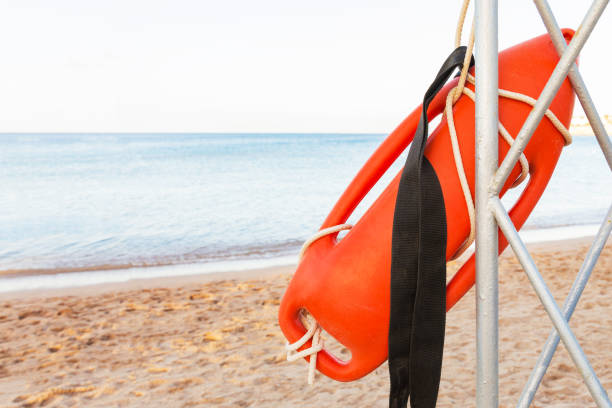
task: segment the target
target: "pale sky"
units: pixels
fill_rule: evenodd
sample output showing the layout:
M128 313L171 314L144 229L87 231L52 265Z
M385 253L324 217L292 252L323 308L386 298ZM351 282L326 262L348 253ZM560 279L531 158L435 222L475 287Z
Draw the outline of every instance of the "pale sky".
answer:
M461 1L357 0L202 0L198 1L120 0L3 0L0 9L0 132L367 132L388 133L416 106L443 60L452 51L457 15ZM612 10L606 10L581 55L581 71L601 113L612 113L611 62ZM500 5L500 50L546 31L531 0L501 0ZM591 1L550 1L561 27L577 28Z

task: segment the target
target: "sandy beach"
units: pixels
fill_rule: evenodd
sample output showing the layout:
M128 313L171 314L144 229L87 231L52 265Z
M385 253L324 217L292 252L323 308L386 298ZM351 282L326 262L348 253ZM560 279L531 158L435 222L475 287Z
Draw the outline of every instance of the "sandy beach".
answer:
M386 363L361 380L350 383L338 383L318 374L313 387L306 385L307 364L303 361L289 363L285 361L284 340L276 321L278 306L294 267L280 267L266 270L137 281L80 288L3 294L0 299L0 407L68 406L107 407L210 407L386 407L388 384ZM513 254L506 250L500 261L500 406L513 407L552 326ZM573 318L571 325L605 387L612 391L612 247L609 243L602 255ZM449 312L441 386L438 407L474 406L475 382L475 327L474 294L473 289ZM532 245L536 262L558 302L562 303L588 248L587 239ZM535 407L578 407L595 406L564 347L560 346L535 400Z

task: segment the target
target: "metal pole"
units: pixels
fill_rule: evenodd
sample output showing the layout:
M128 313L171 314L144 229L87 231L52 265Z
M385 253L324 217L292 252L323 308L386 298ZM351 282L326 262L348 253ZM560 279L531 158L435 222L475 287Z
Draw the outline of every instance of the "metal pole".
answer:
M582 349L537 268L532 258L520 237L499 198L495 198L490 201L499 226L524 269L534 289L571 357L582 376L587 387L598 407L612 407L611 403L605 391Z
M541 120L567 75L574 62L604 10L608 0L595 0L589 9L567 48L558 63L515 139L510 149L506 155L494 177L493 184L497 194L500 192L505 182L524 149L529 141L531 136Z
M494 408L498 406L498 242L498 231L496 222L492 212L489 208L489 199L496 194L489 187L496 170L498 161L498 15L497 0L476 0L475 5L475 52L477 56L475 94L476 156L476 178L475 197L476 219L476 300L477 322L477 376L476 407L481 408Z
M577 66L573 64L568 74L570 81L579 100L602 150L609 167L612 171L612 143L603 124ZM565 39L549 5L546 0L534 0L543 22L547 29L552 39L554 45L560 57L567 47Z
M612 205L611 205L606 216L601 225L588 252L579 272L564 303L563 310L564 317L569 322L577 304L588 281L595 265L612 229ZM546 371L549 366L560 340L559 334L553 329L550 334L518 401L517 408L528 408L532 402L537 390Z

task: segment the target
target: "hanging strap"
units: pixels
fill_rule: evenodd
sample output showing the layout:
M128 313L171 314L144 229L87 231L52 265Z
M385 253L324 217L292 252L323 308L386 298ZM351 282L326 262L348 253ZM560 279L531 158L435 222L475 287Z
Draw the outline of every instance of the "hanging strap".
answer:
M409 395L412 408L435 408L439 385L445 332L446 282L446 216L442 191L433 167L423 154L428 134L427 110L430 103L457 67L461 67L466 53L466 47L460 46L446 60L424 96L420 121L401 176L394 214L392 238L391 277L391 300L388 342L389 368L391 384L389 403L390 408L406 408Z

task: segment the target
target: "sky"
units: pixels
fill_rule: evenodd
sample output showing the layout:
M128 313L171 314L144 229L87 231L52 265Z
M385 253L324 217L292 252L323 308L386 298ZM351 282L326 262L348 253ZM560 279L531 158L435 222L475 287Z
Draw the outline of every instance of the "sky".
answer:
M329 0L192 0L53 0L1 0L0 11L0 132L359 132L388 133L415 108L443 60L453 49L456 22L461 1ZM612 87L610 83L612 10L607 9L580 55L581 71L601 114L612 113ZM499 50L546 32L532 1L499 1ZM551 0L550 4L561 27L577 28L591 2Z

